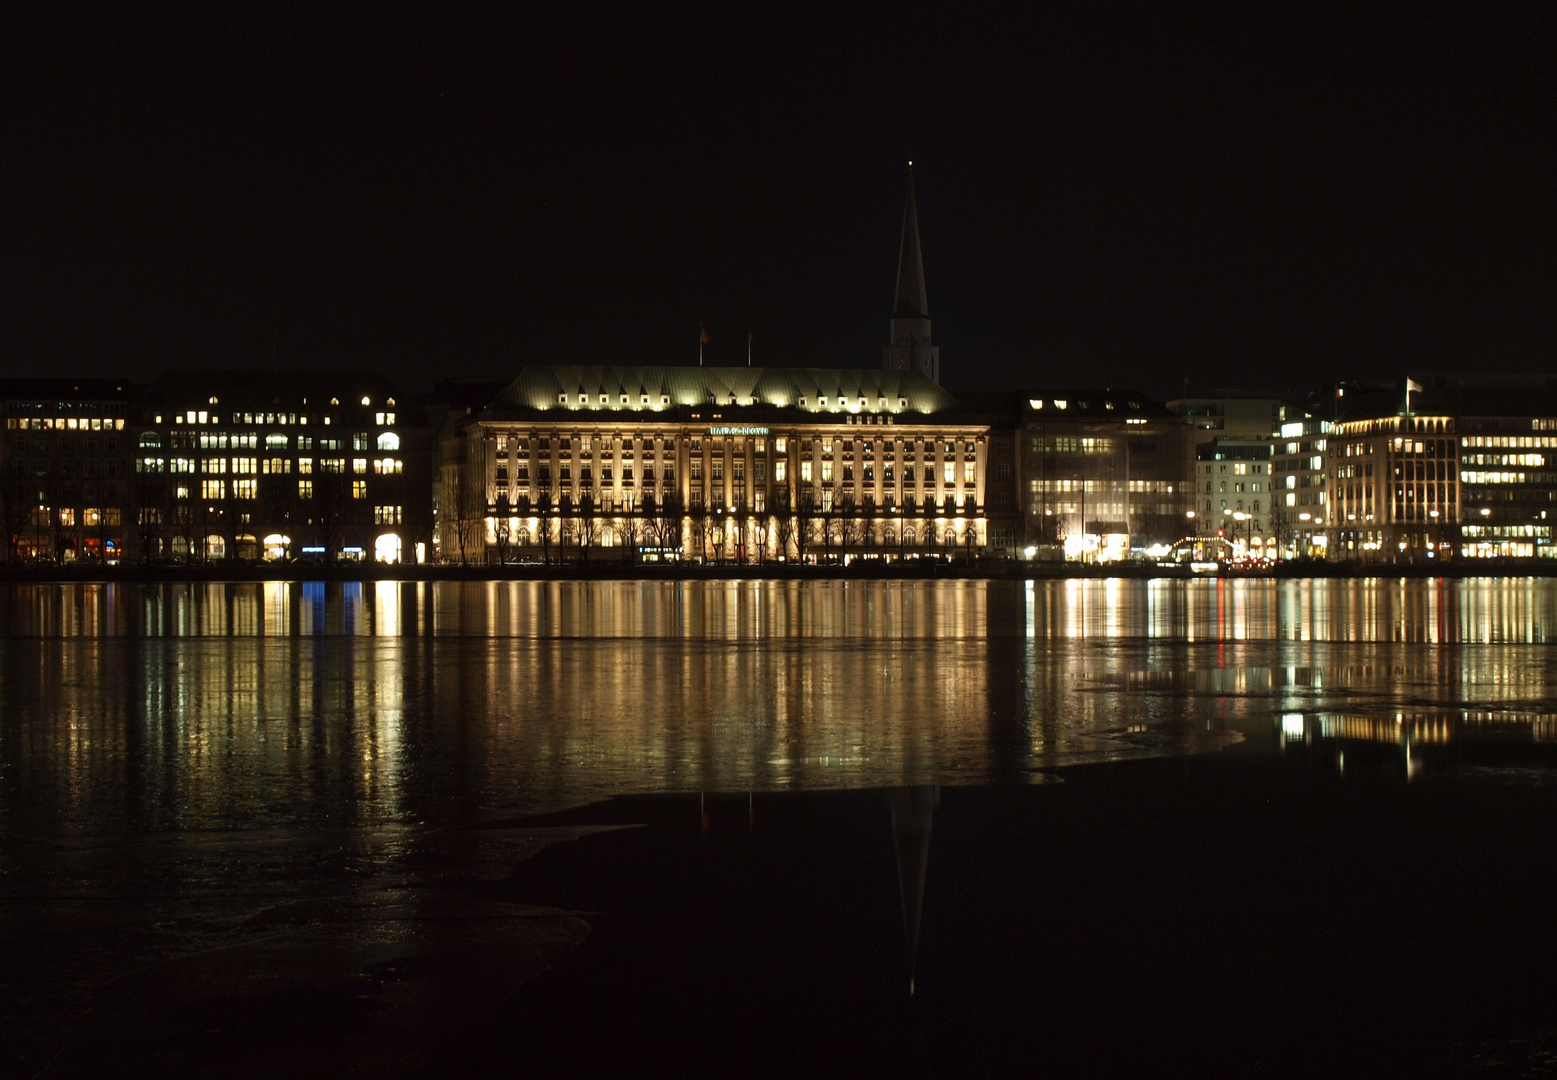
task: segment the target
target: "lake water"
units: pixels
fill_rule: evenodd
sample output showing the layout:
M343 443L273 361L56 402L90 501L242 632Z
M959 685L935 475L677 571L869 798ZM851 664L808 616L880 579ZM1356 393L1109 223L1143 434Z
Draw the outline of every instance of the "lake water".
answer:
M0 807L5 829L62 828L116 832L469 821L556 807L625 792L780 789L1022 781L1069 763L1330 735L1435 743L1487 725L1543 739L1556 734L1549 642L1557 635L1557 586L1543 579L1489 581L634 583L15 585L0 593Z
M1557 734L1552 644L1557 635L1557 583L1542 579L1449 581L641 582L86 584L7 586L0 594L0 892L7 942L51 942L14 952L3 1024L17 1076L50 1061L78 1016L131 973L303 932L309 965L324 948L390 961L429 941L429 910L460 919L496 909L470 889L429 890L429 883L491 879L549 840L523 828L519 816L638 792L735 793L923 785L1026 784L1062 779L1064 766L1162 755L1325 753L1340 772L1349 761L1389 762L1403 784L1444 769L1544 784Z

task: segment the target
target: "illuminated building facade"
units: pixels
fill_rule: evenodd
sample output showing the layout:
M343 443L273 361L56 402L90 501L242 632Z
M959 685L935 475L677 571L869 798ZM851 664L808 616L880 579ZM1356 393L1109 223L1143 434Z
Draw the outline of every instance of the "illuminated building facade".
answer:
M1459 472L1462 519L1460 530L1460 555L1467 557L1553 557L1557 552L1552 545L1552 520L1557 517L1557 392L1544 385L1502 389L1458 389L1452 392L1458 414Z
M403 409L395 386L378 376L361 374L291 373L263 377L209 372L172 372L136 396L129 432L134 467L126 504L130 554L141 558L186 560L319 558L412 561L425 554L431 536L430 433L418 416Z
M535 366L524 369L506 391L444 442L438 512L439 548L443 561L582 560L605 557L718 561L841 561L986 554L997 536L1007 554L1015 544L1017 516L1013 508L991 522L988 471L993 442L1010 437L921 373L847 369Z
M1283 557L1323 557L1327 544L1326 452L1332 421L1313 418L1295 407L1285 415L1272 450L1272 525Z
M1422 562L1454 553L1458 539L1461 508L1456 420L1442 394L1417 392L1408 406L1404 391L1387 391L1360 396L1358 404L1342 415L1327 438L1327 487L1329 495L1327 554L1332 559L1346 561L1383 559L1400 562Z
M1276 558L1279 550L1273 530L1272 444L1268 438L1217 438L1196 447L1196 534L1199 538L1224 540L1229 550L1217 552L1220 556Z
M124 550L126 535L123 509L129 462L126 422L131 385L123 381L55 379L0 379L0 397L5 417L4 439L0 444L0 519L6 524L6 559L67 561L118 559Z
M1026 399L1017 431L1019 483L1025 543L1045 558L1123 559L1133 548L1170 547L1191 532L1193 504L1189 484L1193 451L1190 426L1159 403L1132 392L1100 391L1071 396L1033 395Z

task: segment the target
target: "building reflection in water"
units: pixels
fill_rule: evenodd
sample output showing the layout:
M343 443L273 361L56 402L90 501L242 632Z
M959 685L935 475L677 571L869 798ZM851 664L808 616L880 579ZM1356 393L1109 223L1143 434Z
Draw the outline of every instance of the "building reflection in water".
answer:
M1557 590L1542 580L1502 581L710 582L253 583L16 585L0 590L0 798L19 817L160 827L478 819L639 791L733 791L1035 780L1058 764L1227 748L1243 737L1280 738L1291 714L1323 731L1399 733L1396 715L1445 717L1411 727L1413 746L1430 746L1484 715L1537 732L1551 731L1545 646L1557 621Z

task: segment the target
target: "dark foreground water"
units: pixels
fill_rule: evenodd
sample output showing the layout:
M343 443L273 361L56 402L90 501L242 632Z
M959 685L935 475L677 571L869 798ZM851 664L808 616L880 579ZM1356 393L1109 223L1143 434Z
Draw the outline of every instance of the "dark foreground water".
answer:
M1498 1071L1536 1067L1557 1043L1551 993L1557 710L1552 683L1557 587L1545 580L1500 581L309 584L11 586L0 596L0 1057L10 1076L91 1074L127 1057L166 1075L493 1073L572 1075L896 1067L948 1076L970 1061L1071 1073L1196 1068L1269 1075L1383 1059Z

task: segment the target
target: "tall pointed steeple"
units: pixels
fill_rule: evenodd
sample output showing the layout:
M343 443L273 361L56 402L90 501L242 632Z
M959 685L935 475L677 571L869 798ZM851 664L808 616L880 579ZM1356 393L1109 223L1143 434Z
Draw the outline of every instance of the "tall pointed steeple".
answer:
M898 280L894 318L908 317L927 318L928 314L922 257L917 218L917 209L913 181L912 166L910 162L905 210L898 267Z
M932 344L912 170L910 161L905 211L898 268L896 298L889 330L889 344L883 349L883 367L887 370L916 371L939 383L939 349Z

